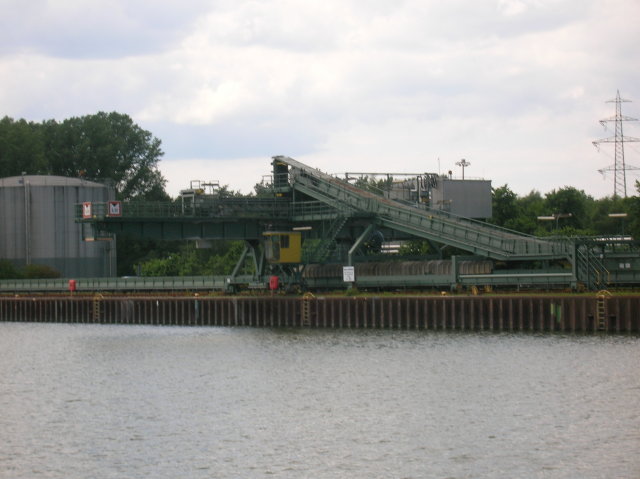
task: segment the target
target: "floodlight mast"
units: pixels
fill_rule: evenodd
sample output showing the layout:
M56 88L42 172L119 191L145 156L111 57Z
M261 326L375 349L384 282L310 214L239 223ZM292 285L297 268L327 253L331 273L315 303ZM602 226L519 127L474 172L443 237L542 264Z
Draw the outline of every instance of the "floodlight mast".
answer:
M463 181L465 177L464 174L465 167L471 166L470 165L471 163L467 161L467 160L463 158L459 162L455 162L457 166L461 166L462 170L462 179Z
M608 121L615 123L615 136L594 141L592 143L598 148L601 143L614 143L615 147L614 160L614 164L602 169L598 170L603 175L608 171L614 171L614 197L622 196L627 197L626 178L626 171L631 170L640 170L640 168L626 165L624 155L624 142L640 142L640 139L623 135L623 121L637 121L637 119L622 115L621 106L622 102L630 102L630 100L620 98L619 89L615 98L606 102L616 104L616 112L615 116L601 120L600 122L606 130Z

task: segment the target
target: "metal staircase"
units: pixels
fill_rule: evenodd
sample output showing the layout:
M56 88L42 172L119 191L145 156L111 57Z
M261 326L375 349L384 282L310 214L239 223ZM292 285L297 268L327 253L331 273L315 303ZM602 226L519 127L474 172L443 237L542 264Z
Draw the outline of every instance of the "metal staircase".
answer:
M575 245L575 257L574 261L575 267L575 274L577 281L581 282L587 289L592 290L602 289L606 287L609 282L609 278L610 274L597 254L593 250L587 242Z
M310 251L309 252L305 262L312 263L322 263L328 258L336 246L336 238L338 234L342 229L348 220L348 216L338 215L330 224L322 239L319 240L315 248Z

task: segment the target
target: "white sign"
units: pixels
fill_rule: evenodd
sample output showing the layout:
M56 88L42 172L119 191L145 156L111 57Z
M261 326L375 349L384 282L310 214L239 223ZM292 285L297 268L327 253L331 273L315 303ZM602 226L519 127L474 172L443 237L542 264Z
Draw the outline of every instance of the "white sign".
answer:
M343 269L343 281L346 282L355 282L355 270L354 266L344 266Z
M122 214L121 207L121 203L118 201L112 201L108 202L108 208L109 212L108 216L121 216Z
M92 216L92 204L89 202L85 202L83 203L82 214L83 218L91 218Z

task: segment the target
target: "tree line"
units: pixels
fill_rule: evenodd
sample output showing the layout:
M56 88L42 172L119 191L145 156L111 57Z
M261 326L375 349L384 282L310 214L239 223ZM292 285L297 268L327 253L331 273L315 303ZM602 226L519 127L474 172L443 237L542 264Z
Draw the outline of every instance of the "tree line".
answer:
M134 123L128 115L115 112L100 112L96 114L70 118L63 121L47 120L39 123L13 119L6 116L0 120L0 177L16 176L21 174L38 175L56 175L68 177L78 177L114 186L118 199L125 200L139 199L152 200L168 200L165 190L166 181L157 168L163 153L160 140Z
M493 215L489 222L522 233L538 236L558 235L565 236L610 236L629 235L635 237L640 236L640 199L637 195L630 197L607 197L600 199L595 199L583 191L570 186L555 189L544 195L535 190L524 196L518 196L506 184L492 190ZM636 191L640 193L640 182L635 182Z
M38 123L4 117L0 122L0 178L25 174L56 175L81 178L113 185L119 200L174 201L165 191L166 182L158 168L163 153L160 140L139 126L127 115L115 112L95 114L58 121L48 120ZM492 190L493 215L489 223L523 233L539 236L557 235L568 236L608 236L625 234L640 238L640 199L637 194L629 198L609 197L597 199L569 185L544 194L534 190L523 196L516 195L506 184ZM117 242L119 276L140 274L152 276L230 274L242 248L242 242L216 242L211 249L196 249L192 243L143 240L119 235ZM9 271L8 262L0 260L0 277L53 274L32 268L25 272ZM425 254L430 251L424 242L414 241L400 251L405 254ZM358 185L379 192L393 179L388 177L379 184L365 183ZM253 196L269 196L270 189L257 183ZM238 196L237 192L224 187L221 193L226 196ZM640 183L636 181L636 191L640 194Z

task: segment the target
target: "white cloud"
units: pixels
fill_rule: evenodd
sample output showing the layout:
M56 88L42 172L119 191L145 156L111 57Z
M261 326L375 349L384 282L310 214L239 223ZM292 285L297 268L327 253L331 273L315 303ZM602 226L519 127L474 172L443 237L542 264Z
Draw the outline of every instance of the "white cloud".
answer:
M31 0L27 2L19 0L3 0L3 14L0 18L0 54L29 53L44 54L64 58L118 58L162 51L185 35L190 27L209 2L203 0L192 0L180 3L169 0L93 0L89 2L82 0Z
M161 139L167 154L161 165L171 184L183 183L182 171L222 172L229 187L259 181L273 154L287 154L328 171L367 169L436 170L438 156L445 171L463 156L473 163L468 173L492 178L495 184L508 184L521 194L573 184L595 196L609 195L612 189L595 171L612 162L589 143L601 135L597 121L614 113L605 102L618 90L637 103L625 104L626 115L640 116L640 75L636 68L640 35L634 20L640 16L640 4L635 0L524 0L359 2L330 0L305 4L291 0L190 2L184 6L173 2L118 1L87 4L79 1L20 2L4 0L5 14L0 22L0 109L7 115L36 121L111 110L126 112Z
M264 176L265 181L270 181L268 177L271 173L270 157L259 158L252 158L218 159L214 161L207 159L188 159L177 161L166 161L161 164L160 169L162 173L167 179L167 192L173 197L177 197L180 191L189 188L191 180L217 183L221 186L228 186L230 190L238 191L247 194L253 193L255 184L262 182Z

